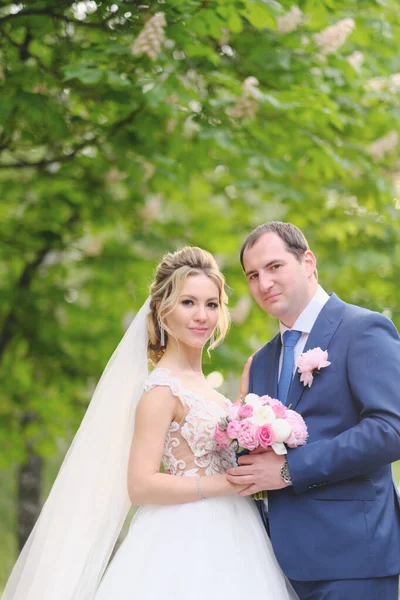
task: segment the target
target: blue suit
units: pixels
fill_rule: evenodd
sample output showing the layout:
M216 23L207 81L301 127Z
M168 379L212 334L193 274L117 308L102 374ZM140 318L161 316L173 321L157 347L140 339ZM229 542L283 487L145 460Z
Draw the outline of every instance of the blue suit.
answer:
M287 576L294 581L311 581L380 578L400 574L400 498L392 478L391 463L400 459L400 338L392 322L382 315L343 302L333 293L320 313L309 336L304 351L317 347L328 350L330 365L315 376L311 388L304 387L297 372L293 377L286 404L302 414L308 427L309 439L305 446L288 451L288 465L294 487L268 492L268 508L271 540L279 563ZM250 374L250 391L260 395L267 394L277 398L278 367L281 348L281 335L277 335L254 356Z

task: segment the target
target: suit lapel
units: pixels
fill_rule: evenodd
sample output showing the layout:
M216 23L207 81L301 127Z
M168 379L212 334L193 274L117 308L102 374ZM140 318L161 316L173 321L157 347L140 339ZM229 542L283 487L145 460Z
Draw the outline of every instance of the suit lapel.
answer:
M255 367L254 383L251 387L251 391L261 396L264 395L276 396L278 371L280 350L281 346L280 335L278 334L261 350L258 363L258 358L256 356L257 366L253 363L252 369Z
M325 305L319 314L311 331L306 344L304 351L318 347L323 350L327 350L330 342L341 321L345 303L338 298L335 294L332 294L329 300ZM297 370L296 370L290 387L286 404L294 411L301 398L306 388L300 380L300 376Z
M267 387L266 385L267 394L274 398L278 397L277 396L278 380L279 364L279 360L281 349L281 337L279 333L272 341L269 351L269 355L267 358L266 370L267 376Z

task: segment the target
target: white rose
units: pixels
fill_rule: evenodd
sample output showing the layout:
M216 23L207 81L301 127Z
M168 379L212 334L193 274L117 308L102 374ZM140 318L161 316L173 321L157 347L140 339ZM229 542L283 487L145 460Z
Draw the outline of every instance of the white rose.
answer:
M262 405L261 407L256 409L253 414L251 418L251 422L258 426L264 425L265 424L274 422L276 420L276 416L272 408L268 405Z
M245 403L252 406L254 409L258 409L259 407L263 406L260 398L257 394L251 393L249 393L245 398Z
M276 442L279 443L286 441L290 435L292 430L290 424L286 420L278 418L271 425L276 437Z

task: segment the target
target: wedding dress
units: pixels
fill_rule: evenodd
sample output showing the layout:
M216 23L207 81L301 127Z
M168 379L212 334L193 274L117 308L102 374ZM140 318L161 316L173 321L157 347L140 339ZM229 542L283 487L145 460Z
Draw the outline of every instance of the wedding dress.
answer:
M278 565L255 504L251 498L231 494L178 505L147 505L139 507L134 516L127 535L107 569L95 595L95 600L217 600L223 596L233 600L256 597L266 600L292 600L296 598ZM234 451L217 449L213 436L216 423L225 415L230 401L220 394L220 401L208 399L183 388L182 384L168 369L156 368L145 381L144 392L156 386L168 386L183 405L185 413L182 422L172 422L165 441L163 457L164 470L173 476L207 476L225 473L227 469L236 464Z

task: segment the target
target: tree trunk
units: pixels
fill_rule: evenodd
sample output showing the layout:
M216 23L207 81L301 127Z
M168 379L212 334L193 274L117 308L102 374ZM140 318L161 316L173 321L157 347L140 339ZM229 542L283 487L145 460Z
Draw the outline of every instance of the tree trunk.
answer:
M40 499L43 459L39 456L29 447L27 460L24 464L19 466L17 474L18 491L17 492L18 497L17 512L17 533L19 549L21 551L31 532L39 515L41 508Z

